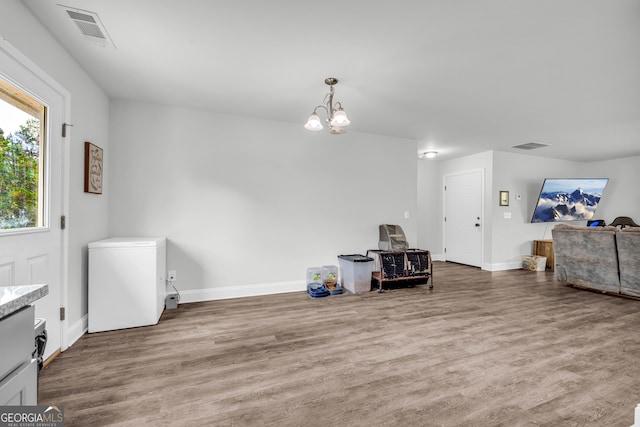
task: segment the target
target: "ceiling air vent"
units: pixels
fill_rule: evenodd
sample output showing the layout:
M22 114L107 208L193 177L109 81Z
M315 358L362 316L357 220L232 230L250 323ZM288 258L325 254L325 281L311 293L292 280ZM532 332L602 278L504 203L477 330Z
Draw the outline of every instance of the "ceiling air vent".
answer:
M532 142L528 143L511 146L511 148L513 148L525 150L531 150L535 149L549 146L549 144L545 144L536 142Z
M60 5L60 6L64 8L67 14L77 26L84 37L86 41L103 46L115 47L115 46L109 35L97 14L92 12Z

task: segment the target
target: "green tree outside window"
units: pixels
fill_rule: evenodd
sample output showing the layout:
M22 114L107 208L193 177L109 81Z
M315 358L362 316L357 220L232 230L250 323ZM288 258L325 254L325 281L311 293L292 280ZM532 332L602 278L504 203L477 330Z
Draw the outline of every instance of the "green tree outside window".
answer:
M36 119L28 119L25 124L19 126L19 131L6 135L0 128L0 229L10 229L34 227L38 226L38 193L40 150L40 121Z

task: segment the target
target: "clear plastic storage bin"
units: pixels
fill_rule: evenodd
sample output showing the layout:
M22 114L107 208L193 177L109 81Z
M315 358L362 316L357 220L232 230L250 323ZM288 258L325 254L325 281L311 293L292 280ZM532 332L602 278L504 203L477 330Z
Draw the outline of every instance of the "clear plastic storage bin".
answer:
M342 286L350 292L355 294L365 292L369 292L371 289L373 258L367 257L363 255L355 254L351 255L339 255L338 257L341 273L341 278Z

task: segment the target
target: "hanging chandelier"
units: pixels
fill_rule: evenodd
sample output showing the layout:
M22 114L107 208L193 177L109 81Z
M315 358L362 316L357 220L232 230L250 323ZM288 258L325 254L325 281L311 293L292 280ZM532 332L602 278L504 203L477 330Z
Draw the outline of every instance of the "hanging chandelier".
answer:
M324 128L317 112L318 109L322 109L326 110L327 115L326 122L330 125L329 133L334 134L342 134L346 133L345 127L351 123L343 109L340 102L336 102L335 109L333 101L334 93L334 87L338 82L337 78L329 77L324 81L330 88L330 92L326 94L322 105L316 106L304 127L308 130L315 131L319 131Z

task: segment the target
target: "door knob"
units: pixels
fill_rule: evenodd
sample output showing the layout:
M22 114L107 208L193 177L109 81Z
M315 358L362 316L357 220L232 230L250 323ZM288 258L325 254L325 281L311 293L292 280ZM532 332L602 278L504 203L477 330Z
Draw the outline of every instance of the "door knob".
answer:
M480 227L480 225L481 224L477 223L476 222L475 227Z

